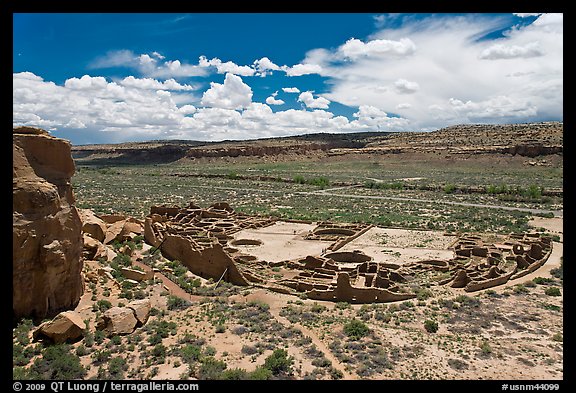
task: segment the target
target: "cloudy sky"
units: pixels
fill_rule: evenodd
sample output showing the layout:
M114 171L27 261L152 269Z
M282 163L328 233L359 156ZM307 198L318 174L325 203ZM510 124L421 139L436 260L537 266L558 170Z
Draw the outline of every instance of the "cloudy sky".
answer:
M539 121L563 120L563 15L526 13L506 14L371 14L361 13L293 14L285 13L263 14L62 14L13 14L13 124L41 127L76 144L173 139L213 141L295 135L320 132L427 131L462 123L519 123Z

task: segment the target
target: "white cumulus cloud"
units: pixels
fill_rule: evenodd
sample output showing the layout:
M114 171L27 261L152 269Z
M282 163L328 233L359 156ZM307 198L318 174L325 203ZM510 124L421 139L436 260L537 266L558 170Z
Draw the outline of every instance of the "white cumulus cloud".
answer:
M212 82L210 84L210 88L204 92L201 102L204 106L229 109L235 109L244 108L250 105L253 93L251 87L245 84L239 76L229 73L227 73L223 84Z
M344 44L338 48L337 54L346 59L352 60L356 60L363 57L383 56L387 55L398 56L404 56L412 54L416 50L416 46L413 41L408 38L402 38L399 40L377 39L366 42L353 38L351 38Z
M532 42L525 45L511 45L495 44L483 50L478 57L481 59L486 59L490 60L501 59L527 58L543 56L544 52L540 47L539 42Z
M322 68L320 65L307 63L308 64L300 64L300 63L290 67L284 66L283 68L288 76L299 76L311 74L318 74L322 73Z
M278 92L277 90L275 93L274 93L270 96L266 98L266 103L270 105L283 105L285 102L283 100L274 98L277 96Z
M330 103L331 102L323 97L314 98L311 91L305 91L300 94L297 101L305 104L309 108L323 109L327 109Z
M269 75L273 72L271 71L276 71L281 70L281 68L270 60L268 57L264 57L258 60L255 60L253 64L256 71L256 74L262 77Z
M399 94L410 94L414 93L419 90L419 86L418 83L412 81L408 81L404 79L399 79L393 83L396 90Z
M249 66L241 66L231 61L223 62L217 58L213 58L209 60L204 56L200 56L199 61L199 67L209 67L211 66L216 68L218 74L224 74L228 73L243 76L252 76L255 74L256 70Z

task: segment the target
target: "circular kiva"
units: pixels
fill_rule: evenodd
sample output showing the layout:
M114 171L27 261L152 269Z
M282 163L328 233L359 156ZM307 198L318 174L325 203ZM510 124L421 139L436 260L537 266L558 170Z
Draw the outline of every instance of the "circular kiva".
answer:
M331 252L333 253L326 254L325 257L329 258L336 262L347 263L360 263L370 261L373 259L371 257L365 254L357 252Z
M260 240L254 239L237 239L232 241L229 243L233 246L259 246L263 244L264 243Z
M323 229L318 229L313 232L316 235L338 235L351 236L357 233L355 232L357 231L353 230L344 228L321 228Z

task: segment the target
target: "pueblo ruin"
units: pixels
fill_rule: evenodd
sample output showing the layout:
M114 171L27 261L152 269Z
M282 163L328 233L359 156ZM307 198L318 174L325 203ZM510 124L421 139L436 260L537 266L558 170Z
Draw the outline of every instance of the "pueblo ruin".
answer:
M380 303L406 300L417 297L413 290L425 282L431 285L444 285L472 292L496 286L534 271L545 263L552 251L552 239L537 233L513 234L506 236L446 236L448 242L439 255L453 254L451 258L387 262L381 258L349 247L381 229L371 225L355 224L314 223L301 221L283 221L268 217L255 217L236 212L228 203L221 202L204 209L191 203L186 207L153 206L144 223L145 240L169 258L180 260L193 274L216 281L224 280L236 285L261 287L276 292L299 296L304 294L310 299L354 303Z

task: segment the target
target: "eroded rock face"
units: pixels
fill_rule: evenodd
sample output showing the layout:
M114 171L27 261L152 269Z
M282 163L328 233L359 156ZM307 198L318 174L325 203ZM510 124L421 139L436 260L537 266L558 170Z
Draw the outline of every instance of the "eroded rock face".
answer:
M73 309L78 303L83 292L82 267L82 222L75 206L70 180L75 170L70 151L70 145L67 141L50 136L46 131L27 127L20 127L13 130L13 320L23 317L39 319L53 316L64 310Z

